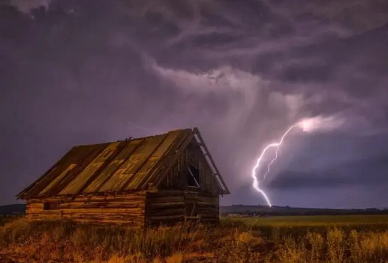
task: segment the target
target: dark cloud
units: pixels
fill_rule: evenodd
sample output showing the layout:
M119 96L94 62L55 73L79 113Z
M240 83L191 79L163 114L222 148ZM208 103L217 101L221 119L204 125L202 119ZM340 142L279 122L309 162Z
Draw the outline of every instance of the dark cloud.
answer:
M10 203L17 192L36 178L73 145L106 141L161 132L180 127L199 126L232 192L237 193L225 199L224 203L259 198L257 194L244 194L251 184L250 167L266 143L276 140L288 126L304 117L325 116L340 122L341 126L313 135L300 134L291 137L274 171L273 187L287 190L286 185L299 185L301 189L308 185L336 184L344 190L333 195L346 195L346 184L362 186L362 178L342 169L328 174L345 177L340 183L321 173L336 165L353 161L366 169L374 165L357 160L384 156L388 123L386 102L388 98L387 85L388 6L386 1L282 1L177 1L71 0L33 1L11 0L0 5L0 147L0 188L0 203ZM279 204L289 199L284 192L277 192ZM309 173L319 175L317 180L305 185ZM308 199L300 198L300 205L309 205ZM301 167L307 163L310 170L307 174ZM379 177L374 180L377 186L385 180ZM297 171L292 177L281 171ZM296 158L304 158L304 163L298 162ZM325 151L328 145L332 145L330 151ZM294 177L293 184L286 181Z
M371 190L378 184L388 184L388 179L387 175L388 167L388 157L380 157L375 159L365 160L358 160L329 169L308 172L288 171L283 171L277 174L272 181L268 182L267 189L285 190L316 189L350 188L355 186L367 188Z

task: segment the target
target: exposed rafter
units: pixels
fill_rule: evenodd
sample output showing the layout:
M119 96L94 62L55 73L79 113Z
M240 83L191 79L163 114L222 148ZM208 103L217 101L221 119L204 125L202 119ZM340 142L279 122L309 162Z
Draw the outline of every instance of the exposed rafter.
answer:
M223 195L230 194L230 192L225 183L210 153L197 127L193 128L194 137L199 145L208 163L212 170L213 174L217 181L221 190Z

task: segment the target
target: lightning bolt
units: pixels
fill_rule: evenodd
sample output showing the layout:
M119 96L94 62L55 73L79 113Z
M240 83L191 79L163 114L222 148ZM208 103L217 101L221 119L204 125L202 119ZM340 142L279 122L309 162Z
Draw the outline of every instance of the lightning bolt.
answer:
M259 181L256 175L256 171L260 166L262 160L265 155L269 149L274 148L276 148L275 156L271 161L267 167L267 171L264 175L264 179L266 177L270 171L270 168L273 163L277 160L278 156L278 152L285 138L289 133L292 129L296 127L296 125L293 125L284 133L279 142L272 143L266 146L257 160L255 165L252 170L253 186L258 192L262 194L262 195L270 208L272 205L267 195L263 190L259 188Z

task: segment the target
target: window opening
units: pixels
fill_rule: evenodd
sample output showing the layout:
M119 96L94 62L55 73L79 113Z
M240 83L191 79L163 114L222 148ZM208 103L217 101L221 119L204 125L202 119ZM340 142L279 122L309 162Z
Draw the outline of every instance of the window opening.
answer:
M197 167L193 166L189 166L188 171L189 171L188 182L188 186L200 188L200 182L199 169Z
M44 203L44 210L59 210L59 204L57 203Z

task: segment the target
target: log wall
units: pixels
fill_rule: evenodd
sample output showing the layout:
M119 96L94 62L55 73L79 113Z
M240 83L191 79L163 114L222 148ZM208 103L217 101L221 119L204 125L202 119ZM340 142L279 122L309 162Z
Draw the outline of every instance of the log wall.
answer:
M219 196L215 197L202 192L170 190L171 191L161 191L153 193L147 193L146 202L146 225L167 225L187 220L195 219L195 221L204 222L219 222Z
M146 202L146 224L151 226L158 225L170 225L184 220L185 201L183 196L182 191L170 191L166 192L147 193Z
M210 196L199 196L197 199L197 211L196 211L199 217L201 222L218 222L219 220L219 198L218 196L214 197Z
M193 219L200 222L219 222L219 197L204 193L194 189L191 191L175 190L171 190L155 192L141 192L117 196L104 196L78 197L73 200L64 198L36 199L28 200L26 208L26 218L33 220L70 220L83 223L102 224L108 223L136 227L140 227L160 225L170 225L175 223ZM54 203L58 204L58 210L44 210L44 203Z
M27 201L26 212L27 219L40 220L72 220L77 222L99 224L109 223L137 227L143 227L145 222L145 198L146 194L143 190L138 192L125 195L109 196L78 197L73 200L62 198L40 199L32 199ZM58 210L44 210L44 203L49 203L47 202L59 204Z

